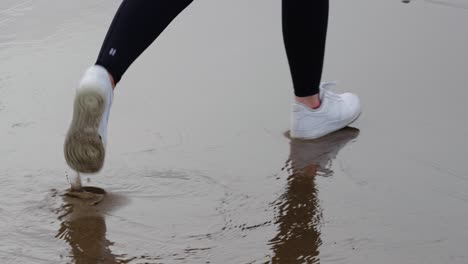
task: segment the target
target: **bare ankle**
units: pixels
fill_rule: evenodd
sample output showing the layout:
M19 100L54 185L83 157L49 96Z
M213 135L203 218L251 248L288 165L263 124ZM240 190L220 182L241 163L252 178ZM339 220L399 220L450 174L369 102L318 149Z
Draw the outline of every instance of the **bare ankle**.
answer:
M108 75L112 85L113 90L114 89L116 85L113 77L109 72Z
M295 97L296 102L303 104L310 108L315 109L319 108L321 104L319 94L317 94L313 95L304 97Z

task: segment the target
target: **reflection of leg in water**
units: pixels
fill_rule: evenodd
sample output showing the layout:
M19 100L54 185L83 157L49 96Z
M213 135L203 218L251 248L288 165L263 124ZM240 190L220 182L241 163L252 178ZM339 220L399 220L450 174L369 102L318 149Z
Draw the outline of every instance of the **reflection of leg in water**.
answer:
M271 263L311 263L318 258L319 250L319 245L321 244L320 233L318 226L320 219L320 211L317 196L317 192L314 180L314 171L317 167L309 168L308 173L312 173L307 176L303 174L294 172L289 176L287 190L275 203L277 217L275 222L278 226L278 234L269 242L272 244L273 254Z
M71 252L70 256L74 262L71 263L81 264L120 263L115 255L113 255L109 247L113 244L106 237L106 225L104 213L111 209L123 200L115 195L108 198L107 202L105 201L96 206L90 205L93 204L92 198L86 199L81 199L64 196L64 205L61 207L59 220L61 221L61 225L56 237L65 241L71 246Z
M117 263L115 256L111 252L109 247L112 243L105 238L106 230L106 225L103 217L95 216L87 216L81 218L62 222L58 237L68 242L71 248L71 256L76 264L86 264L109 263Z
M291 140L290 147L290 157L287 163L289 174L287 188L284 194L275 202L277 218L275 222L278 226L278 234L270 241L274 253L271 263L316 263L319 259L319 247L321 243L319 226L321 219L321 212L319 204L318 193L315 182L315 176L318 175L328 176L332 174L331 165L337 154L345 145L358 136L359 130L351 128L346 128L317 140L305 141Z

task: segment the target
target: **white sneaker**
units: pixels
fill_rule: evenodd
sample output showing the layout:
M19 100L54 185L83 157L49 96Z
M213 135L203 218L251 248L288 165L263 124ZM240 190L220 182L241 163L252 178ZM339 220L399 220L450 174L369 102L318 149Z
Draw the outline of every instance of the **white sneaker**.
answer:
M301 139L314 139L318 138L345 127L355 121L359 116L361 112L360 101L357 95L349 93L339 94L334 93L329 90L336 83L323 83L320 87L320 93L321 103L320 107L316 109L312 109L302 104L295 102L292 105L291 127L290 134L292 138Z
M109 112L113 97L113 88L107 71L103 66L94 65L87 69L76 91L74 105L73 118L65 140L64 149L65 158L69 166L76 171L86 173L94 173L99 171L103 166L105 155L105 148L107 141L107 124L109 116Z

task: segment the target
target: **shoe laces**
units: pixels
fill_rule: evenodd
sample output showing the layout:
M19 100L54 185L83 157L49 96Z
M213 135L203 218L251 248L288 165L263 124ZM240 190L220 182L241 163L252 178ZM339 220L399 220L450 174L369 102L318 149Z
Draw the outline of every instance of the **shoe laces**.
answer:
M328 82L322 82L320 85L320 89L325 90L331 90L333 88L337 85L337 82L335 81L332 81Z
M331 91L337 84L335 81L330 81L332 82L324 82L320 84L320 91L324 96L325 94L329 97L334 99L341 100L341 97L337 94Z

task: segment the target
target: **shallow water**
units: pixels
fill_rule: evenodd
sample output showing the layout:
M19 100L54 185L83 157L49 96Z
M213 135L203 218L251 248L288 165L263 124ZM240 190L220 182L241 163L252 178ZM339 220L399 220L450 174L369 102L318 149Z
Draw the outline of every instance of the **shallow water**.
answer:
M354 91L361 96L364 112L353 129L349 128L317 141L293 141L287 137L291 84L282 42L279 1L195 1L131 68L117 89L109 126L109 146L105 168L98 175L83 175L83 185L105 188L107 194L97 204L64 195L73 174L66 166L62 153L63 141L72 110L73 89L84 69L93 62L112 16L120 1L3 0L0 4L0 191L0 258L3 263L370 263L467 263L468 221L468 165L465 161L468 153L466 110L467 85L468 10L464 1L452 0L416 0L406 4L399 1L332 1L324 80L339 80L337 89Z

